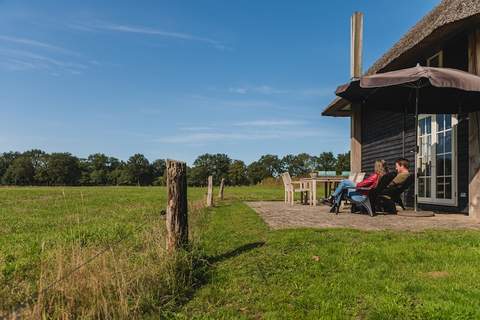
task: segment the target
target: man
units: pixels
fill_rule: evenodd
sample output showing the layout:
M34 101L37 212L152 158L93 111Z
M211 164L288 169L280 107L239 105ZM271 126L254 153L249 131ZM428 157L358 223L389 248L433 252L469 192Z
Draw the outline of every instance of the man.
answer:
M380 197L384 199L382 202L381 200L384 211L389 212L395 213L396 211L395 202L391 200L399 196L406 186L405 185L410 176L409 167L409 163L407 159L403 158L400 158L395 161L396 176L387 186L381 193Z
M383 193L388 194L392 192L397 190L406 181L410 174L409 171L409 163L407 159L403 158L398 158L395 163L395 167L397 174L395 178L389 183Z

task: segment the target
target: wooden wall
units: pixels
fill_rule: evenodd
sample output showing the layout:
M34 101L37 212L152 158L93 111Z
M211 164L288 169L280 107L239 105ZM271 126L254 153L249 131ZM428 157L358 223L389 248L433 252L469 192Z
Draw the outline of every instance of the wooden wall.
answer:
M414 166L415 134L415 126L413 114L405 116L401 113L395 113L373 110L369 110L368 105L363 107L362 114L362 171L369 173L373 171L374 160L381 159L386 160L389 166L393 171L395 160L400 157L406 157L410 162L412 170ZM468 196L469 192L469 127L468 114L458 115L459 121L457 128L457 152L458 165L457 169L458 179L457 193L458 199L458 207L445 206L421 205L422 209L449 212L468 212L469 208ZM444 47L444 66L464 70L468 69L468 41L467 34L461 34L447 42ZM425 60L435 52L426 48L424 56L418 57L417 61L403 67L409 67L414 65L418 62L423 65L427 64ZM406 199L408 205L413 205L413 190L411 190ZM405 131L405 150L403 146L403 135ZM480 174L479 176L479 193L480 191ZM478 201L480 207L480 197Z
M359 105L352 106L351 125L350 131L351 133L351 140L350 167L351 172L361 172L362 146L362 119L361 106Z

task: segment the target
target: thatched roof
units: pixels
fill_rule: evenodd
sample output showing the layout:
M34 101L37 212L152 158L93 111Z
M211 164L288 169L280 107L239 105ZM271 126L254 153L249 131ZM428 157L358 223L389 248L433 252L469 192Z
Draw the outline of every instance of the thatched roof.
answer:
M475 15L480 14L480 0L444 0L425 16L398 41L392 48L373 64L371 68L367 72L367 74L373 74L380 71L395 59L401 55L406 51L412 48L433 33L437 29L446 25Z
M474 24L478 25L480 14L480 0L444 0L425 16L414 26L388 51L370 67L366 74L372 74L384 71L392 70L405 64L410 58L415 57L417 52L422 50L424 42L432 42L443 38L459 30L459 28L469 26L461 23L469 21ZM336 99L324 110L323 115L341 116L345 116L344 112L337 112L344 108L345 102L340 99Z

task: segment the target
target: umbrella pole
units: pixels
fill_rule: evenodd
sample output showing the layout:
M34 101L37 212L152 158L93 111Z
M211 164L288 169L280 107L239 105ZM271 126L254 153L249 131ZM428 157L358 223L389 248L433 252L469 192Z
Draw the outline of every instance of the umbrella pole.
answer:
M416 90L415 105L415 140L414 167L414 176L415 180L414 189L414 211L417 212L418 210L418 183L417 178L418 166L417 161L419 148L418 143L418 119L419 97L419 87L416 87L415 92Z

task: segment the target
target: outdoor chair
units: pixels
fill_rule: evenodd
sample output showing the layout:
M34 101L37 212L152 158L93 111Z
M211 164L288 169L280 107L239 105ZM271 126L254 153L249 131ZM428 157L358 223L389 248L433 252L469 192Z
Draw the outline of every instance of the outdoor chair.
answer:
M364 180L366 174L364 173L366 172L361 172L357 173L354 173L355 176L351 179L349 179L355 183L358 183Z
M285 191L284 198L284 202L293 205L294 203L294 194L296 193L300 193L301 195L301 200L307 199L309 189L305 187L304 183L300 181L292 181L290 174L286 172L281 175L284 185ZM299 185L296 188L295 185Z
M380 193L377 197L376 201L378 205L377 206L381 211L394 214L397 213L396 207L397 203L404 211L405 209L404 204L400 196L411 187L414 183L414 175L410 174L403 184L399 185L395 190L389 190L388 194Z
M361 210L366 211L370 216L374 216L375 210L376 198L388 185L396 176L396 172L392 172L386 174L380 178L380 180L375 188L367 188L363 187L357 188L346 188L342 190L341 199L338 206L337 204L333 209L337 215L340 209L342 200L345 201L349 201L351 204L351 212L355 213L357 208ZM348 194L350 190L360 191L364 191L368 193L368 196L362 195L355 195L349 196Z
M348 175L348 179L356 184L364 180L366 174L364 173L366 172L350 172ZM349 202L349 200L347 199L343 199L347 205ZM337 184L336 182L335 187L337 187L338 183Z

